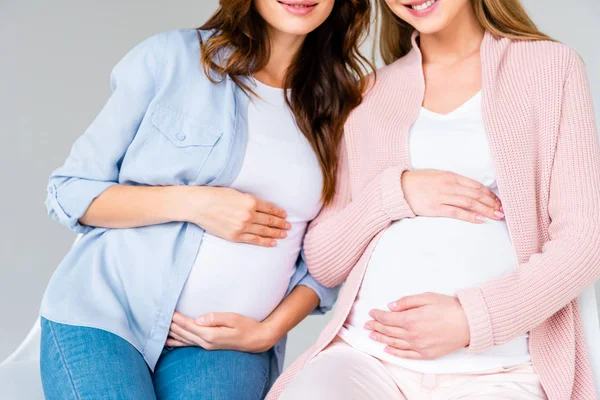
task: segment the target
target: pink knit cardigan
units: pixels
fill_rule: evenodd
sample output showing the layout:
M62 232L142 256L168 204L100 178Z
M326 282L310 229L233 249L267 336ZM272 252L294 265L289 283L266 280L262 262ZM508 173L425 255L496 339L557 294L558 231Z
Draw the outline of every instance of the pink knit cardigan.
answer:
M495 36L487 32L481 46L482 76L482 111L507 224L518 262L510 273L478 287L461 289L457 295L467 315L471 333L470 350L475 352L504 343L528 331L532 363L550 400L597 399L576 296L587 286L600 277L600 153L590 91L583 63L574 51L561 44L543 41L515 41ZM425 87L420 52L413 39L413 48L409 54L378 72L376 83L363 102L352 114L346 124L338 188L333 203L326 207L311 225L305 240L305 252L309 268L314 277L326 286L335 286L345 281L332 320L322 332L316 343L288 368L274 385L266 399L277 399L285 387L307 362L330 343L346 320L362 281L371 253L382 233L393 221L414 216L404 197L400 184L401 173L411 167L407 144L409 128L416 119L421 106Z

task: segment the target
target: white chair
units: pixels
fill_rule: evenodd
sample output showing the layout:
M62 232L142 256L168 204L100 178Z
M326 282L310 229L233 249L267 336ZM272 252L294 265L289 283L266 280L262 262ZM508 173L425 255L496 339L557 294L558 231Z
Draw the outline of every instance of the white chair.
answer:
M0 399L7 400L44 400L39 369L41 328L38 320L33 327L25 339L13 354L0 364Z
M40 369L40 354L41 332L40 320L38 319L24 340L14 352L4 361L0 365L0 399L5 400L44 400L44 396L41 382ZM78 234L73 243L72 247L79 241L82 235Z
M0 365L0 400L44 400L39 369L40 350L40 336L41 328L38 320L18 349ZM585 290L579 298L589 352L592 362L597 390L600 394L600 331L599 312L593 284Z
M597 393L600 394L600 312L597 301L596 292L593 284L583 291L578 300L580 305L586 340L594 377Z

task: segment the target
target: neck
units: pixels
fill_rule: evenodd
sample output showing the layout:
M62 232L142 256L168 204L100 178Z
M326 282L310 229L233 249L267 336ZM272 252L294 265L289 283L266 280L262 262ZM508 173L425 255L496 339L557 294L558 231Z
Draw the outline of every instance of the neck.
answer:
M283 88L286 76L286 72L294 60L304 41L305 36L288 34L272 30L269 32L270 44L270 56L268 61L264 68L254 74L255 78L264 83L270 86Z
M458 15L454 19L451 24L442 30L431 34L420 34L420 48L423 55L423 63L430 63L451 64L467 57L478 51L482 42L485 30L478 21L472 7L468 6Z

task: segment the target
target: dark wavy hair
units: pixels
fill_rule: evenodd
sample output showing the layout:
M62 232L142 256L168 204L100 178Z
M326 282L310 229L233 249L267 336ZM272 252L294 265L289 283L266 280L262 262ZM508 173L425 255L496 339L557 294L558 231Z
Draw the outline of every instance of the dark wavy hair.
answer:
M336 0L331 14L323 24L308 34L292 65L288 68L284 85L291 92L287 102L294 115L298 126L310 143L318 158L323 176L322 199L326 205L331 201L335 193L340 141L343 133L343 126L350 112L361 103L370 63L358 50L369 29L371 18L371 0ZM252 91L241 78L249 76L263 68L269 60L270 52L267 24L255 9L252 0L221 0L217 11L199 30L214 31L205 41L200 37L202 62L206 75L216 83L228 76L247 93ZM211 72L217 72L216 79Z

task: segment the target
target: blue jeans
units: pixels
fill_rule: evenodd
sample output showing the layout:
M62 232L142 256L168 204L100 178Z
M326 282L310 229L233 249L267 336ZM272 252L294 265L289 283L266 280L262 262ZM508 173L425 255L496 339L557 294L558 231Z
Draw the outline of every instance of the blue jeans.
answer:
M118 336L103 330L55 323L42 318L41 365L42 384L46 398L50 400L91 399L139 400L169 399L244 400L255 400L264 398L268 390L268 386L271 351L257 354L232 351L208 351L198 347L164 348L153 374L149 369L140 353L130 344Z

